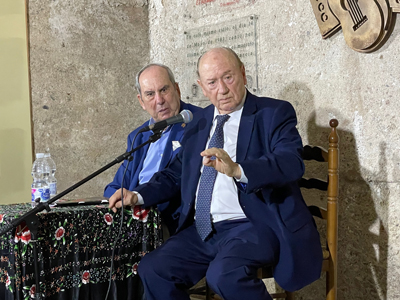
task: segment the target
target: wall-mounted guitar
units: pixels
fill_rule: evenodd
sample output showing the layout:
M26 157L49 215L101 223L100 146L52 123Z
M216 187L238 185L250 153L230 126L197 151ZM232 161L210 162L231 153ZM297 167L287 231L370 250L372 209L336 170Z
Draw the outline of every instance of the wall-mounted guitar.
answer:
M383 45L389 37L394 27L396 12L400 12L400 0L371 0L310 0L323 38L329 37L342 27L345 40L349 47L358 52L373 52Z

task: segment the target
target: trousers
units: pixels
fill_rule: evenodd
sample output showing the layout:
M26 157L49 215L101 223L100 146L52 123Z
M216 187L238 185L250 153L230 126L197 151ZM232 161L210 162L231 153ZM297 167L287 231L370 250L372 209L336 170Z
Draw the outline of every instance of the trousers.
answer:
M143 257L138 267L138 273L142 280L147 300L190 300L187 290L198 282L205 276L208 284L216 293L226 300L241 300L245 299L270 300L271 298L262 280L257 278L257 269L263 266L273 265L277 262L279 250L279 242L272 230L267 228L261 233L257 232L254 227L248 219L222 221L213 224L213 231L210 237L205 242L200 238L194 224L172 236L161 246Z

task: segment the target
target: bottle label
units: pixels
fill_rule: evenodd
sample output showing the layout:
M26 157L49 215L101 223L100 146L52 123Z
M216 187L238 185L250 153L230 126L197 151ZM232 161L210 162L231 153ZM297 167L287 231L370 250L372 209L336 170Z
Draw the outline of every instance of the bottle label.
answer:
M50 198L50 189L48 188L32 188L31 191L32 198L31 199L32 202L35 202L35 199L40 198L40 202L45 202L49 200Z
M57 184L56 182L54 183L50 183L49 185L50 191L50 195L53 196L57 194Z

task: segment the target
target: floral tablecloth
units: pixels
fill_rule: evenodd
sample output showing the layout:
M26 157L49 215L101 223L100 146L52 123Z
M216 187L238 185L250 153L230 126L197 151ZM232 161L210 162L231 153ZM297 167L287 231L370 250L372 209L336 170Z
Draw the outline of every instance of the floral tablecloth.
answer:
M114 213L104 205L91 206L55 207L49 212L42 212L38 214L40 224L38 230L38 261L40 273L40 289L46 299L100 299L104 299L109 285L111 260L114 243L118 235L121 218L120 212ZM124 209L122 232L115 248L113 272L111 276L111 287L108 299L140 299L142 294L136 270L142 256L159 246L162 242L162 234L159 216L155 210L143 210L137 207L135 211ZM23 222L16 229L0 236L0 300L19 299L27 300L34 297L35 288L33 249L29 230ZM28 211L31 208L29 204L0 205L0 227Z

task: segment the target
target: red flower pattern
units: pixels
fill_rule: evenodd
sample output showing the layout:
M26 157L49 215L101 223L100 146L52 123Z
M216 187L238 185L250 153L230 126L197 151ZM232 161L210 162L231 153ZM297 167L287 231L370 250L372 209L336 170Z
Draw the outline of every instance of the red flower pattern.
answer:
M62 226L58 228L55 233L55 238L58 240L62 239L65 233L65 230Z
M82 275L82 283L85 284L89 283L90 276L90 272L88 271L84 271Z
M106 213L104 216L104 219L107 224L107 225L111 225L113 222L113 217L110 213Z
M30 289L29 293L31 298L35 298L36 289L36 285L34 284L33 284Z
M4 220L5 214L0 214L0 224L4 222Z
M25 231L22 233L21 240L24 244L28 244L31 240L31 234L29 230L28 230L26 231Z
M137 273L138 263L135 263L132 268L133 274L137 275Z
M139 205L140 206L134 206L132 210L132 215L133 219L135 219L143 222L147 222L148 216L148 212L149 214L150 209L146 209Z
M11 283L11 281L9 276L7 273L6 283L6 287L8 287Z
M31 240L31 234L29 229L25 222L24 220L24 222L17 226L14 239L15 243L17 243L20 241L21 241L26 244L28 244Z

